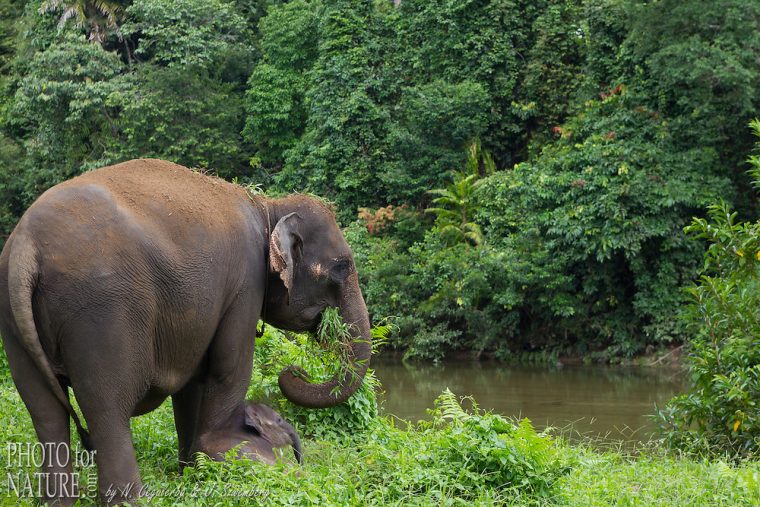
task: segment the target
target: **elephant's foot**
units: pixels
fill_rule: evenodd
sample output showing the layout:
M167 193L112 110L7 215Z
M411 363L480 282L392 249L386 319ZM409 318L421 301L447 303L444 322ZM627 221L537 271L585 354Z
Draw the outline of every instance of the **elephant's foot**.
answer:
M89 417L91 439L96 453L95 458L98 470L98 489L101 502L110 505L121 505L127 503L134 505L146 494L141 481L134 449L132 444L128 417L123 414L117 415L103 410L101 417Z

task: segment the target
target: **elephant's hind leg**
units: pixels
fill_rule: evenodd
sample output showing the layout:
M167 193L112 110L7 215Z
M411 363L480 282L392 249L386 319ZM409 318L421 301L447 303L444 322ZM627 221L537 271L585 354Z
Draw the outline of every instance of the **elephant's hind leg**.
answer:
M52 392L44 378L28 355L8 329L2 329L5 348L12 376L20 395L30 414L39 441L42 447L42 463L39 479L39 489L42 493L42 500L54 505L71 505L78 496L80 487L87 487L81 480L76 481L72 472L70 441L69 414ZM32 459L30 455L20 452L10 453L15 449L22 449L30 443L24 442L8 442L9 459L13 460L19 471Z
M110 505L133 502L144 494L130 433L129 417L125 417L117 412L112 412L104 407L101 416L90 424L90 432L91 440L96 451L96 461L98 468L98 486L100 497Z
M147 392L150 365L147 356L137 353L146 349L141 339L145 334L138 326L129 326L129 318L125 316L126 310L118 309L110 313L102 312L91 318L71 322L66 329L68 335L62 355L68 367L72 387L87 423L98 469L98 487L100 498L110 504L118 504L135 501L144 493L130 431L130 419Z

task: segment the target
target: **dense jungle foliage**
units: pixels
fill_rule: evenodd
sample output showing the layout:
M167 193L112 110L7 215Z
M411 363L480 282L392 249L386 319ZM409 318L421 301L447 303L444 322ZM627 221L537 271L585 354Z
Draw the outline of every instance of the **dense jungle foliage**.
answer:
M686 239L681 230L721 197L749 218L757 211L745 162L753 144L747 122L760 111L760 3L737 0L491 0L314 1L238 0L148 0L91 2L0 0L0 235L6 237L23 211L45 188L88 169L136 157L161 157L247 184L260 184L267 192L311 191L334 201L356 256L368 305L373 318L396 317L391 343L411 357L437 359L455 350L510 358L541 350L546 358L566 353L615 361L684 341L686 326L674 316L701 264L702 245Z

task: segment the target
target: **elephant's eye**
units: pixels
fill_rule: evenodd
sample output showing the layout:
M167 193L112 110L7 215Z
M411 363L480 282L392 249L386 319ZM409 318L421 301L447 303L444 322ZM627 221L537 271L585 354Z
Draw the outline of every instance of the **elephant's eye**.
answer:
M343 282L347 276L351 273L351 260L343 258L337 261L337 263L331 268L330 273L331 278L336 282L339 283Z

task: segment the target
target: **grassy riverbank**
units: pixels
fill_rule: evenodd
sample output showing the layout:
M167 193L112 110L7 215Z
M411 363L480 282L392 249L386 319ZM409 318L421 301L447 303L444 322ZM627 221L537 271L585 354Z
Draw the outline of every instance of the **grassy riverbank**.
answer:
M216 487L217 491L247 489L265 495L267 504L284 505L336 504L341 505L465 505L471 502L476 504L605 506L610 505L672 506L677 505L760 505L760 462L730 463L672 456L651 449L637 455L615 451L600 451L588 445L569 446L558 443L553 458L560 467L568 467L559 473L546 491L530 493L530 488L517 485L505 488L484 486L482 474L470 470L466 474L458 463L429 462L442 437L421 427L392 430L390 420L382 420L377 429L354 439L322 439L306 441L306 463L301 469L291 461L278 467L242 462L232 464L208 464L180 478L174 471L174 440L169 423L164 422L165 432L156 430L155 419L170 419L170 410L162 410L161 414L139 421L135 428L144 435L136 438L144 479L149 486L161 488L182 487L188 491ZM223 505L234 504L234 499L219 498ZM172 505L171 498L163 498L159 504Z
M159 505L249 505L252 500L269 505L368 505L420 504L425 505L505 504L510 505L760 505L760 462L731 463L674 456L657 451L654 446L636 454L599 450L586 445L570 446L535 435L527 424L507 431L502 450L492 428L503 420L488 416L474 417L474 429L453 420L457 408L439 409L439 424L422 424L403 428L389 418L377 418L369 429L352 436L338 435L305 439L305 464L300 468L288 454L282 464L273 467L244 461L220 464L202 460L198 466L179 476L176 465L176 443L169 402L155 412L133 420L134 438L144 483L157 496L149 503ZM11 382L5 377L0 384L0 432L5 465L0 496L3 505L15 505L19 500L9 488L8 474L33 473L33 466L20 466L8 453L6 443L36 442L31 421ZM83 486L94 468L81 469ZM21 499L21 504L34 505L30 499ZM499 463L502 457L510 463Z

